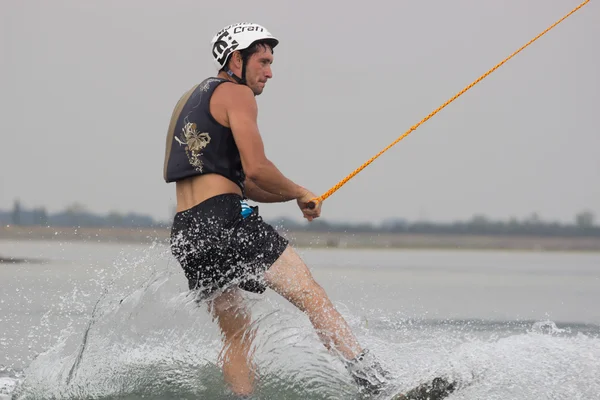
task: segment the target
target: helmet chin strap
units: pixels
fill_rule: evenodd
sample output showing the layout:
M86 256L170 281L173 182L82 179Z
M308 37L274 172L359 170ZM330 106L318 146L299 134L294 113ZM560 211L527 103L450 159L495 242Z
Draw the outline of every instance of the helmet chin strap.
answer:
M243 55L242 56L242 76L241 78L236 75L228 68L226 68L225 72L233 79L239 84L243 84L245 85L247 84L246 77L246 61L247 61Z
M243 80L232 72L229 68L226 68L225 71L231 78L239 84L244 84Z

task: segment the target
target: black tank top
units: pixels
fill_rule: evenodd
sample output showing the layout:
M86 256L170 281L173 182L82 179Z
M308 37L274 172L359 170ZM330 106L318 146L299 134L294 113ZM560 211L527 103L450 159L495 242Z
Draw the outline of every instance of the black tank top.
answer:
M179 100L172 115L167 136L164 169L164 178L167 183L198 175L213 173L221 175L232 181L239 186L243 194L245 177L242 167L240 155L230 128L225 127L217 122L210 113L210 99L215 89L222 83L230 81L225 79L212 77L205 80L188 91Z

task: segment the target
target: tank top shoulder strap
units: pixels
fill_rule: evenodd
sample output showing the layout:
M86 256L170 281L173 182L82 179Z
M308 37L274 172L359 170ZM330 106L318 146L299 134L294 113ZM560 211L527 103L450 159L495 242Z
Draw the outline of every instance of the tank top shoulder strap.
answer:
M200 102L199 107L201 107L202 111L210 115L209 109L210 107L210 100L216 88L221 84L227 82L231 82L226 79L220 78L208 78L205 80L196 87L192 96L191 101L193 101L194 97L199 96L199 100Z

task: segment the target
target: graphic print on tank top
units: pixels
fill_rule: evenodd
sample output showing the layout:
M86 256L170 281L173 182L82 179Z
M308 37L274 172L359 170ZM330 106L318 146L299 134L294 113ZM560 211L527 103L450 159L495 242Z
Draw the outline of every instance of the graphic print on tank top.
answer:
M206 148L210 142L211 138L208 132L198 132L196 123L189 122L186 116L184 125L180 137L175 136L175 139L180 145L185 146L185 151L190 164L199 172L203 172L203 164L201 158L202 154L202 150Z

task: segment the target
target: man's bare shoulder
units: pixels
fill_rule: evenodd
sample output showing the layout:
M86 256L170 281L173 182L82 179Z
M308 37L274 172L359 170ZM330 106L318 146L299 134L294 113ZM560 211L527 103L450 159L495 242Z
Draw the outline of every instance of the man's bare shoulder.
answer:
M248 86L234 83L232 82L225 82L216 89L213 95L218 103L226 106L227 109L236 109L249 107L254 108L256 107L256 100L253 92Z

